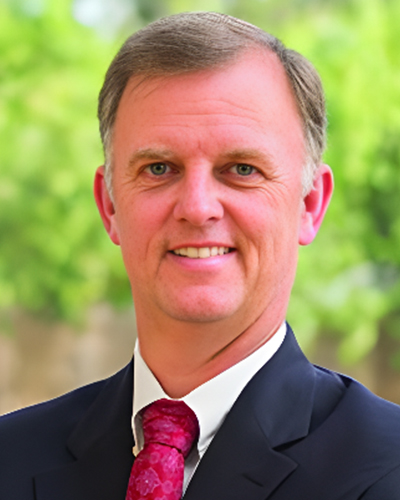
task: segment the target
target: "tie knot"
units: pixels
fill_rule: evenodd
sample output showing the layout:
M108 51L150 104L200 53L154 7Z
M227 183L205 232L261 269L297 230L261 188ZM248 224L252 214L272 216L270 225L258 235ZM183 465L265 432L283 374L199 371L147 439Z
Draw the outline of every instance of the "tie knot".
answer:
M161 399L151 404L144 409L142 417L142 423L145 445L152 443L156 443L170 446L177 449L186 457L190 451L199 434L199 427L196 415L183 401L177 401L165 399Z

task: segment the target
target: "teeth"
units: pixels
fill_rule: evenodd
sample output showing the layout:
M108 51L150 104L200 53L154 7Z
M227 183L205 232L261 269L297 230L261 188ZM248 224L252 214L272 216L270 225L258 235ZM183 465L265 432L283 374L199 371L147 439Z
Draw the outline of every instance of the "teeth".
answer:
M190 258L197 258L199 257L199 253L197 248L192 247L188 247L187 250L187 256Z
M208 258L213 256L222 255L229 253L229 247L203 247L199 248L193 247L184 247L172 251L174 254L191 258Z
M198 249L198 257L201 258L206 258L210 257L211 253L210 248L204 247Z

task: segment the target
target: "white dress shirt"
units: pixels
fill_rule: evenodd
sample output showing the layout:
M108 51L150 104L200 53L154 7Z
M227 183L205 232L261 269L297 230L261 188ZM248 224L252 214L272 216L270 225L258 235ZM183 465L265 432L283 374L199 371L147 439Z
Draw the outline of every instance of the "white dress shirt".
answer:
M283 342L286 332L286 323L283 323L277 332L264 344L250 355L239 362L198 387L181 399L193 410L197 417L199 424L200 432L197 445L185 460L184 492L198 464L237 398L250 380L256 373L277 351ZM143 408L161 398L172 399L164 391L156 378L150 370L141 356L139 343L136 342L134 358L134 383L132 428L135 441L135 446L133 451L135 455L143 448L143 436L141 424L140 412Z

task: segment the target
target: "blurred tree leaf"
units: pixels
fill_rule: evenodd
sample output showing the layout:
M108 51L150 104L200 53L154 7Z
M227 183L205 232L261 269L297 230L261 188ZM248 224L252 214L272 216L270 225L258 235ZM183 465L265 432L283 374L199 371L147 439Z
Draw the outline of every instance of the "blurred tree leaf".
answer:
M303 344L311 344L321 332L341 339L340 357L350 362L359 359L373 348L383 331L396 335L400 310L400 39L397 32L400 22L400 2L393 0L210 0L205 4L196 0L135 1L115 0L125 4L127 15L116 38L158 16L182 11L211 9L237 15L275 34L289 46L306 55L321 73L326 90L329 118L329 144L326 159L335 172L336 189L331 207L315 244L301 250L300 264L289 311ZM112 39L101 37L105 17L99 16L98 31L86 28L72 18L71 1L32 0L4 1L0 6L0 138L0 229L2 234L0 260L0 302L3 309L18 306L33 311L47 311L59 317L74 319L93 302L108 300L118 304L130 303L130 293L118 250L107 239L97 215L91 192L94 167L102 162L96 119L96 98L105 71L118 46Z
M294 291L297 307L307 303L307 313L313 317L315 331L334 331L344 338L340 351L343 358L353 360L370 351L375 344L380 325L385 317L400 309L399 279L400 273L399 235L400 219L400 144L398 140L400 132L400 54L397 33L400 20L399 2L373 0L367 4L354 0L339 6L333 3L300 16L295 24L288 23L282 30L281 36L287 44L302 52L312 60L321 74L326 88L329 117L329 145L325 160L334 168L336 187L333 201L324 224L315 244L301 252L299 275Z
M80 25L72 18L70 1L63 0L55 2L44 2L42 11L34 16L22 8L13 10L4 5L0 5L0 77L1 87L0 110L0 166L1 170L0 205L1 250L0 259L0 302L2 308L17 306L33 311L46 311L54 315L70 319L78 317L88 304L107 298L121 297L120 289L113 292L113 283L123 286L128 297L128 284L121 277L123 273L118 252L108 245L107 238L100 225L91 191L94 168L102 162L102 158L96 117L97 97L105 69L115 50L112 44L102 41L90 30Z

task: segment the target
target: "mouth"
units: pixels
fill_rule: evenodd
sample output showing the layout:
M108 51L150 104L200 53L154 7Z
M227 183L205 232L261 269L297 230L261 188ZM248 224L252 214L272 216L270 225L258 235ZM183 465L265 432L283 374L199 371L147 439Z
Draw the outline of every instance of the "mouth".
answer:
M211 247L184 247L175 249L170 252L175 255L188 258L195 259L204 259L212 257L225 255L229 253L234 251L234 248L226 247L213 246Z

